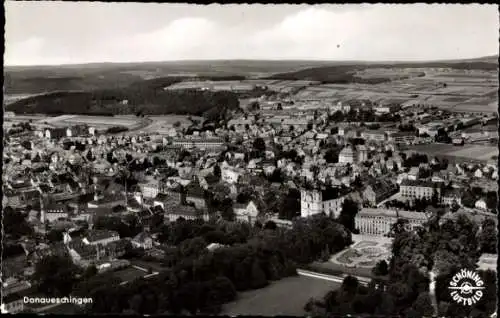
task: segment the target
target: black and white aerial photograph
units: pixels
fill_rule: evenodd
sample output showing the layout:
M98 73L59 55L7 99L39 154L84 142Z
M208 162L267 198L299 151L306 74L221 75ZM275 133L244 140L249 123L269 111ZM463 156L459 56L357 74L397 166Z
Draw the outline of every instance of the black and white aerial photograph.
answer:
M3 103L1 293L1 314L62 315L330 317L497 318L499 17L498 4L198 4L180 3L24 1L4 1L5 33Z

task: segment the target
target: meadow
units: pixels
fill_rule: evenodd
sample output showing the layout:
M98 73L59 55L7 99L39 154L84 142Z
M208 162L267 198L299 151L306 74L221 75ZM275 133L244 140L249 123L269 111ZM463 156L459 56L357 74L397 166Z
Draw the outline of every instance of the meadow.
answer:
M433 156L446 155L444 156L453 157L477 160L490 160L494 155L498 156L499 151L497 147L492 146L476 145L472 145L456 146L448 144L427 144L425 145L415 145L410 147L409 149L420 153L424 153Z
M279 281L273 282L268 286L264 288L240 293L237 300L225 305L222 315L228 315L233 316L240 315L263 316L302 316L306 314L303 309L308 300L312 297L317 298L321 298L330 291L339 288L340 284L335 282L303 276L295 276L283 279Z

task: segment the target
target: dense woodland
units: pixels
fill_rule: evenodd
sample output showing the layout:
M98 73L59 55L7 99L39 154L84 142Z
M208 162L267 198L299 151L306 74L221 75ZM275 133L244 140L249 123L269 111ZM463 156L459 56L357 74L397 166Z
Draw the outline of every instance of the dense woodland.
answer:
M7 106L7 111L13 111L17 113L40 113L52 115L70 114L101 115L116 115L125 114L148 115L181 114L203 116L210 120L223 119L227 111L238 109L239 105L238 95L232 92L224 91L215 92L207 91L190 90L168 91L163 88L183 80L183 77L165 77L135 82L125 87L110 88L76 92L64 91L53 92L20 100ZM234 79L234 77L217 77L218 80ZM206 80L215 78L202 78Z
M348 65L326 66L310 68L292 72L275 74L267 78L278 80L300 80L319 81L325 84L347 84L352 83L375 84L392 81L388 77L372 78L362 78L355 75L355 71L371 68L420 68L424 67L435 68L450 68L464 70L472 69L492 71L498 69L498 63L475 61L471 62L450 63L444 62L418 63L396 63L392 64ZM425 72L417 75L424 76Z
M86 308L93 313L133 313L137 314L188 313L193 314L197 313L214 314L221 312L223 304L236 299L238 292L260 288L282 278L296 274L296 266L317 260L326 254L338 252L351 244L351 235L344 227L328 217L319 215L310 219L297 221L292 229L284 230L270 224L252 226L246 223L230 222L220 220L211 222L180 220L164 226L160 229L160 240L166 244L166 255L163 262L167 269L156 276L148 279L141 279L119 286L120 281L113 273L97 274L93 270L82 271L70 265L65 258L52 256L44 259L36 266L36 278L43 290L50 295L58 295L72 289L74 294L93 298L92 308ZM209 243L219 243L225 246L211 251L206 248ZM76 274L86 279L74 280Z

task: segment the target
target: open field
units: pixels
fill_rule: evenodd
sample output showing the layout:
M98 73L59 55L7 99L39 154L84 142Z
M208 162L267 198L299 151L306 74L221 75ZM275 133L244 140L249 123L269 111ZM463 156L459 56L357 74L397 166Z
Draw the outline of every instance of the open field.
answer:
M134 116L97 116L75 115L63 115L61 116L41 119L39 122L46 122L56 127L62 127L78 125L84 124L95 127L100 128L108 128L112 126L122 126L131 129L140 125L141 119Z
M139 132L157 133L162 134L166 134L169 129L173 128L175 123L178 122L180 123L180 129L189 127L193 123L187 118L190 116L180 115L164 115L162 116L148 116L148 119L152 121L150 125L140 129ZM204 118L197 116L191 116L192 119L203 123Z
M432 156L444 155L454 157L477 160L490 160L494 156L498 156L499 151L497 147L493 146L475 145L454 146L447 144L429 144L427 145L415 145L410 147L410 150L422 153L425 153Z
M461 104L453 106L450 110L454 112L473 112L490 113L494 113L498 111L498 107L496 103L486 104L480 104L474 103L472 104L466 103L462 104Z
M287 316L302 316L305 314L303 307L311 297L318 298L323 297L326 293L339 287L338 283L325 280L302 276L296 276L283 279L279 281L273 282L268 286L262 289L255 290L244 292L239 294L239 299L231 303L225 305L222 315L229 315L276 316L280 315Z

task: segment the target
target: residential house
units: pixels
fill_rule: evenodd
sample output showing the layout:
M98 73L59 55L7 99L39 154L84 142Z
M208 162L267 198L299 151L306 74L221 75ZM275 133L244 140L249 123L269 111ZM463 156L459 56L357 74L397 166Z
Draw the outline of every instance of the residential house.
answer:
M139 184L141 191L145 198L152 198L156 197L159 193L163 191L165 186L160 180L151 180L148 182Z
M363 196L363 201L368 202L369 205L374 206L398 192L398 186L389 182L384 181L386 180L379 180L369 184L364 190L362 194Z
M252 224L257 220L257 216L259 215L259 211L257 205L252 201L249 202L245 204L236 204L233 206L233 210L235 214L236 219L240 221L248 222Z
M166 194L160 193L154 198L153 202L153 206L159 206L165 211L167 211L172 207L179 205L182 202L179 200L177 200L173 197Z
M90 230L87 234L83 239L82 242L88 245L106 245L112 242L120 240L120 236L119 236L118 232L114 231L102 230Z
M180 218L185 218L183 219L189 220L202 219L208 221L209 217L207 212L196 210L196 208L189 206L183 205L179 205L175 207L173 207L170 211L166 211L165 219L171 222L175 221Z
M456 189L444 189L442 197L442 201L444 205L451 206L455 203L459 205L460 206L462 206L460 190Z
M103 249L99 245L87 244L83 240L79 239L72 239L67 245L68 251L73 263L81 267L87 267L92 264L93 264L99 259L100 253L99 249Z
M135 236L131 241L132 245L137 248L148 249L154 248L153 247L153 240L151 236L148 232L143 231Z
M420 171L419 167L411 167L409 172L408 173L408 180L410 180L415 181L419 179L420 175Z
M43 223L47 222L52 223L60 219L67 219L69 216L69 212L67 206L64 204L56 204L58 203L53 204L43 205L43 203L42 203L40 215L40 221Z
M483 171L481 169L477 169L474 173L474 177L477 178L483 178Z
M221 180L227 183L233 184L237 183L241 175L241 172L231 166L221 167Z

